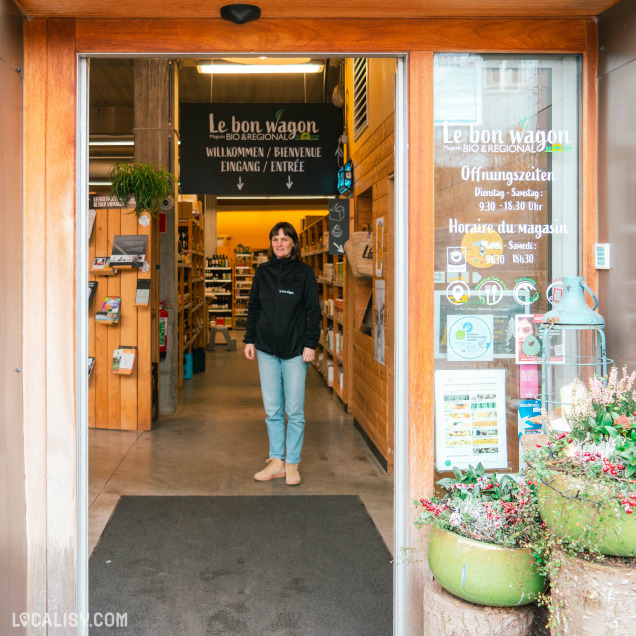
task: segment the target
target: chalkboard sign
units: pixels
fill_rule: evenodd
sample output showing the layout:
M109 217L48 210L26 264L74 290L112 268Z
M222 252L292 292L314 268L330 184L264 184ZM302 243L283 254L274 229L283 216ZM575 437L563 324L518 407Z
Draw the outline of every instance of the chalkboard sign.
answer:
M329 202L329 214L328 218L329 238L329 255L344 255L344 244L349 238L349 199L331 199Z
M180 105L180 179L182 192L193 194L234 195L287 195L292 196L315 195L334 195L337 191L337 141L342 132L343 124L342 110L330 104L199 104L188 103Z

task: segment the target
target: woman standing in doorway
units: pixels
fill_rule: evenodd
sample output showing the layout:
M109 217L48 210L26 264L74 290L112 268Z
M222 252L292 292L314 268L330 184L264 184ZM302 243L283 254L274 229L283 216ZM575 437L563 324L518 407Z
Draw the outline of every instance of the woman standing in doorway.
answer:
M266 467L254 475L254 480L263 481L285 477L287 486L302 483L298 468L303 440L305 423L304 412L305 383L308 364L313 361L320 334L321 312L316 279L312 268L300 260L300 245L296 230L288 222L278 222L270 232L269 260L257 268L249 297L244 354L249 361L257 358L269 440L269 457ZM287 428L285 424L285 412L287 416Z

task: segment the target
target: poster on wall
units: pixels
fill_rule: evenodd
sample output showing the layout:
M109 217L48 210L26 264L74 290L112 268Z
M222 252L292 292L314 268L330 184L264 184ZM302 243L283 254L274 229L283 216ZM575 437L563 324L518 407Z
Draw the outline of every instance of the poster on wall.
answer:
M337 163L336 152L343 125L343 112L331 104L315 103L182 103L180 107L180 170L182 191L190 194L241 195L285 195L289 196L320 195L328 196L337 194Z
M492 361L494 357L493 316L489 315L476 316L472 315L448 316L448 361L472 362L477 361Z
M375 280L374 299L375 299L374 310L374 355L377 362L383 365L385 364L385 331L386 309L386 289L384 280Z
M489 304L488 299L488 292L486 287L486 292L482 293L478 290L467 295L463 302L453 302L454 298L451 293L450 301L448 290L443 291L439 290L435 291L434 302L435 321L434 326L435 358L449 358L449 321L454 321L466 316L484 317L488 321L492 320L492 337L493 345L491 349L493 357L488 359L510 358L515 359L515 317L517 313L523 313L523 307L514 302L511 290L503 290L496 304Z
M518 401L518 436L520 440L523 434L534 434L542 432L541 401L537 399L524 399ZM523 451L520 441L519 448L520 466L520 470L525 470L526 464L523 460Z
M519 314L515 316L515 341L516 363L524 365L528 364L541 364L541 342L538 330L542 322L542 314Z
M379 278L383 277L383 266L384 244L384 219L381 217L376 220L375 245L375 276Z
M437 471L449 471L454 467L465 468L471 464L475 465L480 462L488 469L507 469L506 407L505 390L505 369L480 369L478 370L435 370L435 463Z

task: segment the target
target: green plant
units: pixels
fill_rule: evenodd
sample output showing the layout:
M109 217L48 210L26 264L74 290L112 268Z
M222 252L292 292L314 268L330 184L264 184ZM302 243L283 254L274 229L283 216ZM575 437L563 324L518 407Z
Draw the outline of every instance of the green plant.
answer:
M485 469L481 463L476 466L469 466L466 471L454 468L455 478L445 478L436 483L448 492L443 496L413 502L422 510L414 521L415 526L420 527L433 523L439 527L468 538L507 547L524 547L533 546L539 542L545 530L538 513L536 487L534 483L504 475L485 475ZM541 555L535 549L538 561Z
M119 200L125 206L132 196L135 200L135 212L138 216L144 211L148 211L151 215L156 216L160 206L165 199L173 195L176 182L176 176L160 166L138 163L117 162L113 167L110 173L111 187L111 195Z
M636 505L636 392L633 388L636 372L628 375L625 368L620 379L614 366L607 378L595 377L590 380L588 389L573 392L572 405L565 411L567 424L572 428L570 433L549 432L549 440L544 444L537 444L537 448L525 453L524 458L537 478L546 483L558 473L580 478L586 486L578 497L592 500L599 499L601 491L605 500L608 494L619 501L626 514L632 514ZM550 423L546 419L546 427L550 432Z
M636 376L636 371L628 375L626 366L619 380L617 369L613 366L608 377L592 377L589 382L589 389L582 392L573 391L574 399L567 415L567 422L572 428L571 438L583 444L590 443L609 446L606 450L615 466L610 466L603 472L610 473L610 477L636 478L636 391L632 390Z
M553 431L546 416L547 439L538 439L537 447L523 454L530 473L539 485L538 500L541 515L553 535L561 537L563 545L557 546L562 552L588 560L602 561L608 557L633 557L636 552L636 473L636 434L635 417L636 393L633 389L636 373L628 375L625 368L621 379L614 367L606 378L593 377L586 388L582 386L573 391L572 404L562 410L564 418L571 429L568 433Z

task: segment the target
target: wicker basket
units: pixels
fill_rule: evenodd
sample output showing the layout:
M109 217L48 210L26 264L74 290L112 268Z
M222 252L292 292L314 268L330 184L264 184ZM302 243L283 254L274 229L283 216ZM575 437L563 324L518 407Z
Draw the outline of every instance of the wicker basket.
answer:
M373 250L374 234L369 231L362 231L360 232L354 232L344 246L344 249L354 277L358 280L368 279L373 277L373 269L374 265Z

